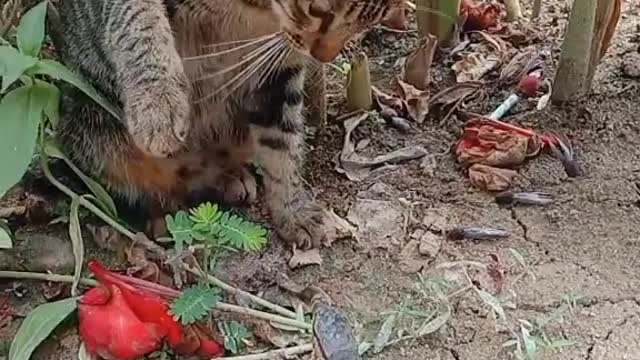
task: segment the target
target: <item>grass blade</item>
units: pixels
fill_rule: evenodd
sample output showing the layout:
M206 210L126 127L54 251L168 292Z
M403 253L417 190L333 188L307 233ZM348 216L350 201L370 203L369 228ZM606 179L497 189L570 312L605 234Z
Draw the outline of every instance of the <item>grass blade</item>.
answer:
M72 198L72 201L70 206L69 225L69 233L72 244L72 247L75 260L74 277L71 290L72 297L77 295L77 289L81 276L84 257L84 246L82 236L81 227L79 219L79 215L80 197L77 196Z

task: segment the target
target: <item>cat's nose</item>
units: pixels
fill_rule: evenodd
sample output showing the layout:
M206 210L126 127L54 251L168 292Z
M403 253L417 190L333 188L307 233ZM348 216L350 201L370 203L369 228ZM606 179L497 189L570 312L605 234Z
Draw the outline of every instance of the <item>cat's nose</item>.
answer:
M322 62L327 63L333 61L337 57L340 52L342 48L343 44L335 41L329 41L317 40L313 45L310 51L311 55L316 59Z

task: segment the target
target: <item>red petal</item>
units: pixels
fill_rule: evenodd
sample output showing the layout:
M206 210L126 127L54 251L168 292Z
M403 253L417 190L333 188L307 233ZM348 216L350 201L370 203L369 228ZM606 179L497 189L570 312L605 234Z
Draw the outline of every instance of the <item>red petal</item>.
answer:
M136 359L160 348L161 338L154 329L140 321L128 306L123 297L121 290L116 285L108 285L111 293L109 302L103 305L92 305L81 302L78 309L79 319L79 332L86 345L88 351L107 359L114 359L123 360Z
M181 329L180 325L169 312L169 308L166 302L159 296L151 292L138 289L122 280L117 277L99 262L95 260L90 260L87 265L90 270L95 274L99 281L103 283L116 285L121 291L124 299L134 313L142 322L157 325L157 330L161 336L167 336L170 344L179 342L182 337Z

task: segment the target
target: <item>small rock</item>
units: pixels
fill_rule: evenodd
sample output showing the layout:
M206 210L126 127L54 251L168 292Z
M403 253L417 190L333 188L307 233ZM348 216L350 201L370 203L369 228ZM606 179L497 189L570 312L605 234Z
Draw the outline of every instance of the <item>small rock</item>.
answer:
M430 232L426 232L420 240L418 251L420 254L431 258L435 258L440 251L442 243L442 238L439 236Z
M627 54L623 57L622 66L622 71L624 75L633 78L640 78L640 53L636 52L632 52Z
M23 245L19 247L19 257L23 261L22 265L27 271L42 272L50 271L56 273L65 273L73 271L75 261L73 253L71 241L68 239L64 239L59 237L41 234L17 234L16 239Z
M49 271L57 273L66 273L74 270L74 257L70 240L50 235L18 232L15 236L14 248L0 252L0 270L24 270L36 272L44 272Z
M391 201L364 199L358 199L349 211L346 219L357 227L355 238L360 244L365 246L368 250L376 248L388 249L394 244L398 244L403 233L404 213L400 206Z

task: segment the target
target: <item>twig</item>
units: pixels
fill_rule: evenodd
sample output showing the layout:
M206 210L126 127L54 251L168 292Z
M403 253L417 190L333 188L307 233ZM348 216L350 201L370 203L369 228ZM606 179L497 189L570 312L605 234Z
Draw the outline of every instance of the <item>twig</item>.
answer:
M39 280L52 282L73 283L73 276L68 275L64 275L43 273L25 272L9 271L0 271L0 278L12 279L31 280ZM80 283L87 286L95 286L99 283L96 281L91 279L81 278Z
M221 302L219 302L212 308L221 311L232 312L247 315L266 320L271 321L305 330L311 330L312 326L308 323L257 310L246 308ZM73 283L73 276L67 275L27 272L5 271L0 271L0 278L4 278L30 280L37 280L67 283ZM128 276L116 275L116 277L133 285L139 286L148 290L159 292L168 297L175 297L181 293L177 290L166 288L174 291L165 291L163 285L155 284L158 288L149 286L150 282ZM79 283L89 286L95 286L99 284L96 280L82 278Z
M224 282L209 274L203 274L195 269L185 264L184 267L186 271L196 275L205 277L208 282L234 295L239 295L240 297L244 297L259 305L269 309L279 314L294 319L298 318L296 313L276 304L270 302L243 290L239 289L227 284Z
M292 347L270 351L258 354L218 358L215 360L270 360L270 359L274 360L284 358L289 358L293 356L302 354L307 353L313 351L313 344L306 344L298 346Z
M312 330L312 325L308 323L301 321L284 317L277 315L240 306L226 303L218 302L214 307L215 310L225 311L247 315L265 320L276 322L280 324L292 326L300 329L307 330Z

